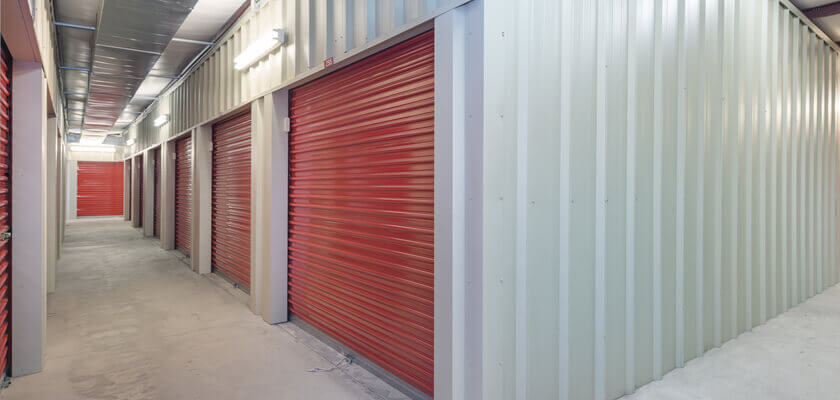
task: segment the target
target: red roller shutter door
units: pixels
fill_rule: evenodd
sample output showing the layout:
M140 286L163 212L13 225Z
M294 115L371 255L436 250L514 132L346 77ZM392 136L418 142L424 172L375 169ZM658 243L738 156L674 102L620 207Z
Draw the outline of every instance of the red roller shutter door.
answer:
M428 395L433 395L434 264L433 230L434 184L434 61L433 32L428 32L292 91L291 95L289 247L289 305L294 315L324 332Z
M123 214L123 196L124 190L123 181L124 173L123 164L119 162L93 162L79 161L77 179L77 216L81 217L94 216L114 216Z
M213 126L212 218L212 263L213 270L221 273L244 287L250 287L250 233L251 223L250 219L251 181L251 117L249 112L237 116Z
M185 254L189 255L191 251L191 228L192 206L192 180L191 176L192 166L192 138L188 135L183 138L177 140L175 144L176 148L176 157L175 166L176 170L175 191L175 242L176 248L182 250Z
M12 110L10 105L12 101L11 70L12 60L4 43L2 43L0 53L0 232L10 232L12 227L11 214L11 142L12 138L11 121ZM10 358L11 322L10 316L11 266L12 239L0 241L0 374L7 370Z
M161 160L160 149L156 149L154 152L154 217L153 228L154 236L160 237L160 194L161 183L160 179L161 175Z

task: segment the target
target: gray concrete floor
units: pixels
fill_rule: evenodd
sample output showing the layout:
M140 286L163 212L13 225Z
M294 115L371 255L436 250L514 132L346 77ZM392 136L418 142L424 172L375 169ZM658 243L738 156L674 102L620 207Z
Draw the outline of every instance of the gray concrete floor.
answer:
M248 310L245 294L220 279L191 272L174 251L160 250L157 240L141 238L140 233L124 222L115 220L89 220L68 223L65 245L57 268L56 291L48 296L47 343L45 369L41 373L13 379L11 385L0 393L2 399L369 399L405 399L402 394L356 365L339 364L344 357L292 324L268 325ZM330 369L335 363L341 366L328 372L309 372L315 368Z
M627 400L672 399L676 400L687 399L840 399L840 286L834 286L801 304L725 344L686 364L684 368L674 370L661 380L644 386L631 396L624 396Z

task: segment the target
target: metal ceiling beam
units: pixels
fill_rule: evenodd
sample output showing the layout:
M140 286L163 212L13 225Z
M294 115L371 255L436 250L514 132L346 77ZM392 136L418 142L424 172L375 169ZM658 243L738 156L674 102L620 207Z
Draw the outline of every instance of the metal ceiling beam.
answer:
M109 45L101 44L96 44L96 46L100 46L102 47L115 49L129 51L142 53L156 55L160 56L162 54L159 52L151 51L139 49L130 48L126 47Z
M95 31L96 29L95 27L82 25L68 23L60 22L57 21L53 23L57 26L72 28L86 30Z
M807 17L811 19L822 18L838 14L840 14L840 1L835 2L805 10L803 10L803 14Z
M212 45L215 43L211 42L210 42L195 40L179 38L172 38L171 41L174 42L178 42L194 44L206 46Z
M57 67L62 70L70 70L79 71L88 72L91 70L88 68L74 67L62 66Z

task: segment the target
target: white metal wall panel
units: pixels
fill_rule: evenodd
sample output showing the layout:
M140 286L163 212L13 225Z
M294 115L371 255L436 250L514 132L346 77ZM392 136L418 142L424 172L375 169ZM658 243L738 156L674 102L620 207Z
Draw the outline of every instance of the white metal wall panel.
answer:
M517 2L485 2L484 112L484 170L483 395L484 399L566 398L618 398L838 282L837 189L837 53L777 0L736 1L732 0L524 0Z

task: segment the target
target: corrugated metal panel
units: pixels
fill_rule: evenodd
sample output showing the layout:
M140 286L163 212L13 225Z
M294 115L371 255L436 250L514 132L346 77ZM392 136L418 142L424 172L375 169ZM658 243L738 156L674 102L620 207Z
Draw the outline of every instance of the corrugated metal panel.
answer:
M12 101L11 69L12 59L3 41L0 50L0 233L12 231L11 210L11 167L12 115L11 105ZM5 373L10 360L11 321L9 304L11 297L11 285L12 239L5 241L0 241L0 375Z
M190 135L187 135L176 141L176 157L175 166L176 170L175 185L175 246L189 256L191 252L192 187L192 139Z
M213 270L220 272L245 287L250 287L251 183L251 116L249 111L213 126L212 211L212 247L211 262Z
M160 237L160 229L161 185L161 149L159 148L154 150L154 217L153 228L154 236Z
M119 162L97 162L79 161L77 179L77 216L81 217L92 216L108 216L123 215L124 173L123 164Z
M489 46L484 52L483 139L483 311L483 399L617 398L784 311L838 281L837 193L837 54L775 0L689 0L571 1L528 0L485 5L484 37Z
M433 395L434 331L434 142L434 34L426 33L291 92L289 251L289 303L291 312L427 394Z
M423 0L377 1L343 0L328 1L314 0L271 0L256 11L249 11L242 18L188 77L153 105L150 113L130 129L129 137L137 137L137 142L130 151L139 151L202 123L229 113L266 91L279 89L297 79L324 69L324 61L332 56L337 63L367 48L432 18L439 13L464 3L469 0ZM288 43L252 67L241 71L233 69L233 59L250 44L277 27L287 30ZM155 115L171 114L171 122L164 127L155 128L152 123ZM169 129L167 138L158 138L163 129Z

